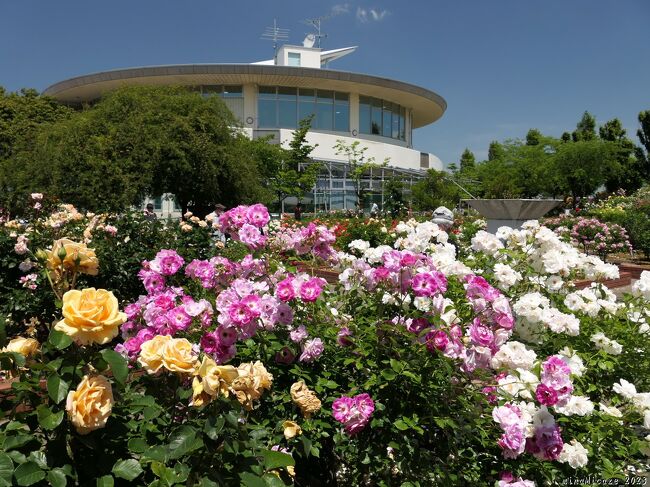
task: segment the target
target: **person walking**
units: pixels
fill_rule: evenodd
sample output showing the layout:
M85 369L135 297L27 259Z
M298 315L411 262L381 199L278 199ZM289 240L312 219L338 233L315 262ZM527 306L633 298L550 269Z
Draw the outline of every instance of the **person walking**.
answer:
M154 206L152 203L148 203L144 212L145 218L146 220L151 221L156 221L157 217L154 211Z
M301 203L297 203L294 209L294 217L296 221L300 221L302 217L302 208Z

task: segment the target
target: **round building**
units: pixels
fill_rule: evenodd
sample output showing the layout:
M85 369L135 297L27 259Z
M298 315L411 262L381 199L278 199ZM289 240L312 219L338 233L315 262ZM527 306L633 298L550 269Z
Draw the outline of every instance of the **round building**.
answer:
M125 85L168 85L185 86L207 96L220 96L240 122L246 134L254 138L271 135L275 143L287 144L300 120L313 115L312 126L307 138L309 143L317 146L312 153L313 159L321 162L323 168L316 186L302 204L320 210L354 208L356 201L351 181L347 180L347 160L333 148L339 140L348 145L357 140L366 149L365 158L373 158L378 163L388 160L387 165L370 170L362 183L369 200L383 206L383 180L395 176L403 180L407 189L430 168L442 170L442 162L433 154L418 151L412 147L412 131L439 120L446 109L446 101L433 91L404 82L368 75L327 69L329 63L354 51L355 47L325 51L314 47L283 45L278 49L274 59L250 64L204 64L157 66L113 70L76 77L53 84L43 93L69 105L80 105L94 102L107 92ZM172 202L159 197L153 199L156 211L166 217L176 212Z

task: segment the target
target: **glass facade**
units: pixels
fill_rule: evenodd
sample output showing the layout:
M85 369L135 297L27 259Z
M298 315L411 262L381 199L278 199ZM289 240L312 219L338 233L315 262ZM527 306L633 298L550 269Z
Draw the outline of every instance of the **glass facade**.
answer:
M398 140L406 141L406 109L398 104L371 97L359 96L359 131L363 134L377 135Z
M344 132L349 132L349 94L325 90L305 89L300 88L259 86L258 94L258 128L284 128L293 129L297 128L299 121L313 115L312 130L318 130Z
M214 96L220 96L236 118L240 121L243 121L244 117L244 103L243 90L241 85L203 85L198 88L203 97Z

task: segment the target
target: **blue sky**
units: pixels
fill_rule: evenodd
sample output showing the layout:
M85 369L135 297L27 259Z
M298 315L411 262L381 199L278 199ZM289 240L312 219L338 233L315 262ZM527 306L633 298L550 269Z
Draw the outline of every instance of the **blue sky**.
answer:
M60 80L86 73L130 66L185 63L251 62L272 57L271 43L260 40L260 35L277 17L279 26L290 29L290 42L299 43L310 29L300 20L330 14L322 28L328 35L322 46L329 49L358 44L359 51L332 64L330 68L385 76L433 89L448 101L448 110L438 122L415 132L415 148L437 154L445 163L456 162L465 146L474 151L478 159L486 158L489 141L523 137L532 126L554 137L573 129L585 109L591 111L601 123L618 116L636 143L637 112L650 108L650 42L646 41L650 18L650 0L479 0L437 1L417 0L305 1L133 0L59 0L3 0L0 4L0 84L10 91L29 86L41 90Z

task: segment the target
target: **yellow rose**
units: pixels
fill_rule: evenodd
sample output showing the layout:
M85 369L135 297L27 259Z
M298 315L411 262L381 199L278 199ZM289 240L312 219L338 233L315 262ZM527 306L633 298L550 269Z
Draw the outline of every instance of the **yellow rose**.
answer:
M313 391L309 390L303 381L298 381L291 386L290 391L293 402L300 408L301 412L305 418L309 418L312 414L321 409L321 402Z
M225 396L229 396L229 386L238 375L237 369L232 366L218 366L214 360L206 356L197 371L197 377L194 377L192 385L193 389L193 394L192 405L199 407L210 402L210 401L221 393Z
M138 361L143 368L150 374L157 373L161 368L163 366L161 357L162 351L166 344L172 339L171 336L165 335L158 335L150 340L143 342L141 346Z
M119 311L118 302L112 292L101 289L89 288L81 290L70 290L63 295L63 307L62 312L64 319L55 324L55 329L69 335L78 345L99 344L106 344L118 335L118 327L127 320L126 314Z
M104 377L99 375L97 376L84 376L77 389L68 393L66 404L66 411L71 422L79 434L84 435L89 433L94 430L104 427L111 413L114 400L113 397L111 383Z
M77 270L80 272L91 275L97 275L99 263L95 253L94 249L89 249L84 243L77 243L65 238L53 242L52 248L47 254L47 267L51 270L56 270L63 262L63 267L67 270Z
M284 437L288 440L303 433L301 428L298 424L293 421L283 421Z
M173 372L193 374L198 364L197 358L192 349L192 345L187 339L181 338L171 338L162 349L161 356L162 365L168 370Z
M234 379L238 377L238 372L236 368L230 365L222 366L217 365L214 360L207 356L204 357L201 365L198 370L198 374L202 379L203 387L206 392L212 396L216 396L222 394L227 397L229 393L228 388Z
M3 352L11 352L18 353L26 357L30 357L32 355L36 353L39 347L39 342L32 338L17 337L13 339L8 343L6 347L1 350Z
M258 362L241 364L238 368L238 377L232 381L231 388L240 403L248 410L252 409L252 401L260 398L264 390L270 390L273 378L271 374L267 372L263 364L259 360Z

